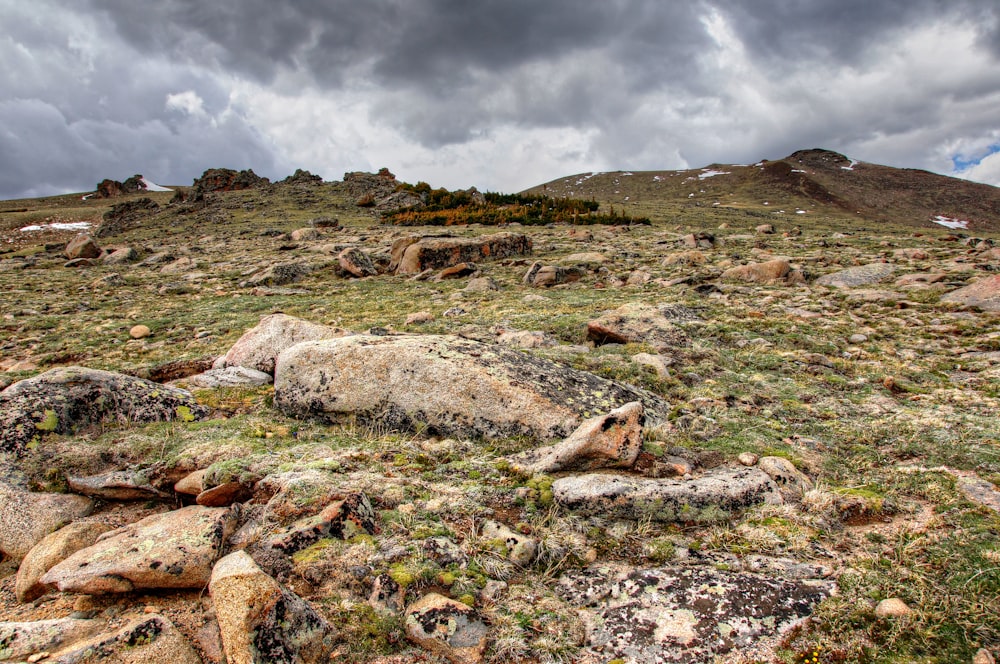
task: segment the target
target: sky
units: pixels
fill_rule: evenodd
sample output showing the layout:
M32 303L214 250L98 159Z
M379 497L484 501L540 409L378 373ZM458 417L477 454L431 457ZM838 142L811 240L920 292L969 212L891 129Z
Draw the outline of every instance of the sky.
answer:
M828 148L858 160L928 170L1000 186L1000 4L993 0L366 0L0 0L0 199L92 190L102 178L122 180L137 172L160 184L188 184L209 167L247 168L277 180L301 167L332 181L349 171L388 168L404 181L509 192L585 171L680 169L781 158L799 149Z

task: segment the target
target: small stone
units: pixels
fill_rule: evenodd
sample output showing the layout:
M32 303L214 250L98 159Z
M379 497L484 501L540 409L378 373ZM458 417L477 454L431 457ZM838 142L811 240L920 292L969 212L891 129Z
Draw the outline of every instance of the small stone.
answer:
M863 334L857 333L850 336L848 340L850 343L855 344L863 343L868 341L868 337Z
M972 664L996 664L995 659L991 653L983 647L977 651L972 660Z
M415 312L408 315L405 322L406 325L422 324L431 322L435 320L434 315L428 311L418 311L420 312Z
M151 331L149 327L145 325L140 324L134 326L130 329L129 334L133 339L141 339L147 337L151 335Z
M758 467L770 476L779 489L785 500L800 500L805 492L813 488L813 483L787 459L781 457L767 456L759 459Z
M875 609L875 615L880 618L897 618L906 617L912 614L912 609L902 600L898 598L889 598L879 602Z
M488 519L483 524L481 534L484 539L488 540L488 545L497 553L505 557L517 565L526 566L530 564L537 554L538 542L531 538L516 532L502 524Z
M473 608L435 593L429 593L409 607L406 612L405 625L406 634L409 639L426 650L445 657L455 664L472 664L482 661L488 634L488 628Z
M757 464L759 458L756 454L748 452L744 452L739 454L737 458L740 463L745 466L753 466Z

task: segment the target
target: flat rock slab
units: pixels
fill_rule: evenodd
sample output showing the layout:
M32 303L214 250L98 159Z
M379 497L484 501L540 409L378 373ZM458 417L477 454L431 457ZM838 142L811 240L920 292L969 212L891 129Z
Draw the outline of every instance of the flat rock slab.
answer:
M99 633L104 629L104 622L99 620L83 620L65 618L30 622L0 622L0 661L23 661L28 657L36 653L48 651L55 651Z
M659 308L647 305L634 303L625 305L598 318L587 323L587 338L598 345L610 343L646 343L658 352L662 352L680 347L687 347L690 343L687 334L675 324L675 320L668 317Z
M157 614L151 614L127 625L118 632L102 635L72 646L72 650L64 650L43 661L58 664L142 664L146 663L201 664L201 659L187 640L167 618Z
M582 514L634 520L645 519L667 522L709 522L728 518L732 512L763 503L781 504L782 498L777 486L767 474L757 468L738 468L713 470L698 478L690 480L656 479L610 474L586 474L557 479L552 486L554 500L564 508Z
M669 411L669 404L657 395L504 347L452 336L417 335L384 337L363 335L298 344L278 355L275 383L275 404L286 413L299 416L320 416L332 420L350 418L395 430L426 430L455 437L491 439L518 436L548 439L568 436L583 420L633 401L642 401L648 420L659 420Z
M869 264L851 267L844 270L822 276L815 281L817 285L827 286L837 288L851 288L880 282L886 279L895 272L895 266L887 263L873 263Z
M94 506L93 501L83 496L27 492L0 481L0 551L15 559L22 559L44 537L73 520L90 514Z
M67 483L72 491L79 494L105 499L122 501L160 499L166 499L171 498L170 494L160 491L151 485L147 474L141 471L124 470L83 477L67 477Z
M0 452L20 453L46 432L70 434L92 425L119 423L123 425L177 419L202 418L209 410L197 404L192 395L185 390L166 386L144 379L117 373L80 367L66 367L53 369L34 377L20 381L0 392Z
M786 581L753 574L732 572L703 567L669 567L634 570L622 576L589 570L564 574L557 590L566 600L584 609L588 625L587 645L600 653L601 662L619 659L640 664L711 662L716 657L738 649L751 647L760 639L775 635L812 613L813 607L833 592L834 583L822 581Z
M32 548L22 561L17 573L15 587L15 594L19 602L29 602L45 594L48 588L40 583L40 579L49 569L77 551L92 545L98 537L111 529L109 525L94 521L79 521L70 524L48 535Z
M342 329L310 322L280 313L262 317L258 325L245 332L221 359L216 361L214 368L218 369L235 366L247 368L273 375L275 368L275 359L281 351L298 343L342 336L348 333Z
M202 373L194 375L185 380L187 386L208 389L232 387L257 387L273 383L273 378L271 374L254 369L240 366L228 366L220 369L210 369Z
M237 513L232 509L192 506L161 514L156 514L108 533L94 545L81 549L50 569L41 579L41 583L55 585L61 592L75 592L95 595L126 592L144 588L202 588L208 583L213 565L219 556L225 541L234 529Z
M428 269L441 269L464 262L476 262L484 260L493 260L530 254L532 250L532 242L525 234L501 233L475 238L425 238L414 241L407 239L399 240L392 251L399 256L395 269L398 274L415 274Z
M979 280L969 285L940 297L941 302L949 302L969 306L974 306L984 310L993 312L1000 311L1000 275L993 275Z
M376 513L367 497L361 493L356 493L331 503L317 515L300 520L287 529L271 538L270 546L289 555L306 548L325 538L349 539L356 535L373 535L378 532L377 517Z

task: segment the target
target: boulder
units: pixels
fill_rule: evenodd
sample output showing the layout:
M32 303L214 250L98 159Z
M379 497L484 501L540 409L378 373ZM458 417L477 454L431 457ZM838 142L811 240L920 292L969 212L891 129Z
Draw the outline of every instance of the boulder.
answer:
M724 280L757 283L773 283L781 281L788 282L797 280L792 274L802 274L793 272L788 261L783 259L776 259L767 262L742 265L725 270L720 278Z
M782 499L778 488L768 475L758 468L715 469L698 478L690 480L662 479L649 479L631 476L604 474L577 475L558 479L552 485L553 498L563 508L585 515L636 520L648 519L666 522L709 522L728 518L733 512L764 503L780 504Z
M559 444L525 452L510 458L511 466L519 472L529 475L544 474L568 470L592 470L602 468L629 468L634 464L642 448L643 425L645 421L643 406L640 402L631 402L605 415L597 416L586 421L567 438Z
M112 206L109 211L104 213L102 222L94 231L93 236L99 238L106 237L123 233L139 226L141 220L151 215L159 210L159 205L150 198L141 198L134 200L126 201Z
M352 276L360 278L365 277L375 276L379 273L371 259L367 254L358 248L354 247L350 247L343 250L338 256L338 262L342 270Z
M279 286L297 282L312 272L312 268L302 263L293 262L271 265L259 271L240 283L240 287L245 288Z
M78 551L53 567L42 578L40 583L57 586L59 591L98 594L130 592L137 589L186 588L202 588L208 583L213 565L219 556L226 540L235 527L237 512L233 509L190 506L166 513L156 514L108 533L95 544Z
M25 662L29 656L42 652L56 651L98 634L104 627L104 622L100 620L85 620L68 618L28 622L0 622L0 661Z
M227 366L219 369L213 369L188 377L184 382L191 387L214 389L228 387L257 387L273 383L273 376L269 373L242 366Z
M407 608L405 615L405 632L409 639L429 652L445 657L455 664L474 664L481 661L487 642L488 628L473 608L435 593L429 593Z
M65 250L65 254L68 259L76 259L80 258L91 259L95 259L101 256L102 250L90 235L84 233L79 234L68 243Z
M70 524L48 535L35 545L23 559L18 569L15 585L15 594L19 602L30 602L46 593L47 588L39 582L42 576L53 566L77 551L92 545L100 535L111 529L109 525L94 521L78 521Z
M276 358L280 352L298 343L338 337L348 334L344 330L324 325L313 323L284 314L279 313L262 317L258 325L244 333L223 357L216 361L214 368L223 368L233 366L240 366L270 374L274 374Z
M757 466L771 478L778 487L785 501L796 501L801 500L805 493L813 488L813 483L807 476L796 468L788 459L772 456L767 456L759 459Z
M518 565L527 567L534 559L538 550L538 541L521 533L515 531L501 523L487 519L483 524L480 534L486 541L485 546L492 551Z
M35 545L45 537L73 520L90 514L93 509L93 503L89 498L73 495L28 492L0 481L0 552L15 559L23 559Z
M634 401L642 401L648 416L655 420L670 411L669 405L657 395L503 347L452 336L356 336L299 344L282 352L277 361L274 403L286 413L301 416L318 416L330 419L351 419L399 430L425 429L454 437L499 438L522 435L543 439L568 436L584 419Z
M87 477L67 477L67 484L73 492L83 495L110 500L125 501L134 500L169 499L170 495L159 490L151 485L147 473L135 470L120 470Z
M749 648L768 638L781 634L810 614L814 606L833 593L833 582L812 580L787 580L706 567L693 567L611 570L596 568L567 572L560 580L557 591L565 600L581 609L588 628L586 643L590 652L600 652L599 661L658 662L712 662L732 651Z
M329 661L333 646L334 631L307 602L282 586L262 570L246 552L238 551L219 560L212 572L209 591L213 600L227 660L230 664L305 663Z
M189 642L167 618L155 613L143 617L128 624L117 632L100 636L73 645L71 651L62 651L44 662L56 664L81 664L95 662L106 664L143 664L147 663L198 664L202 661Z
M949 293L941 297L940 301L976 307L985 311L995 312L1000 311L1000 275L993 275L979 280L969 285Z
M441 269L464 262L474 262L490 259L499 259L530 254L532 249L532 242L525 234L502 233L474 238L423 238L416 242L398 241L393 247L393 253L400 253L396 270L397 274L415 274L428 269Z
M822 276L815 281L816 285L826 286L834 288L851 288L880 282L886 279L895 272L895 266L887 263L873 263L864 265L850 267L844 270Z
M536 287L550 287L556 285L575 282L586 276L587 270L576 267L567 268L560 266L545 266L537 262L531 266L522 279L523 283Z
M365 494L357 493L347 496L330 504L317 515L300 520L285 530L273 536L269 543L270 547L284 552L289 555L306 548L325 538L349 539L357 535L375 535L378 531L376 512Z
M116 249L107 254L101 259L104 264L109 265L124 264L134 262L138 257L138 253L132 247L125 247Z
M188 391L159 384L140 378L101 370L64 366L18 382L0 392L0 451L18 454L46 432L70 434L92 425L148 423L178 418L197 419L207 414L207 408L199 405Z
M316 228L310 227L304 227L292 231L290 235L291 240L295 242L301 242L318 240L322 237L320 233Z
M610 343L643 343L649 345L658 352L662 352L684 346L688 346L690 342L686 333L681 329L657 307L636 303L630 303L621 307L587 323L587 339L598 345Z

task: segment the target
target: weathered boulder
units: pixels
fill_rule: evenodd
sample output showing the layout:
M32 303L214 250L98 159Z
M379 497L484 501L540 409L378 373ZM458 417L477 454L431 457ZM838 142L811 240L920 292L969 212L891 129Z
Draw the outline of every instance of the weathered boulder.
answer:
M317 515L300 520L272 537L269 543L272 548L280 550L290 555L311 545L324 538L348 539L359 534L374 535L378 530L376 513L365 494L355 493L333 502L325 508Z
M523 435L544 439L568 436L584 419L634 401L642 402L650 419L661 418L670 406L657 395L503 347L452 336L357 336L298 344L280 353L276 367L275 404L288 414L336 419L350 418L399 430L423 428L458 437L493 438Z
M65 254L68 259L86 258L87 259L95 259L101 256L102 250L90 235L81 232L68 243L65 250Z
M258 325L244 333L223 357L216 361L214 368L223 368L233 366L242 366L269 374L274 374L276 358L281 351L304 341L313 341L344 336L347 332L341 329L314 323L279 313L262 317Z
M610 467L628 468L634 464L642 448L642 433L645 420L643 405L639 402L632 402L610 412L587 420L567 438L559 444L528 451L510 458L511 465L515 470L529 475L550 473L567 470L591 470Z
M85 620L68 618L29 622L0 622L0 661L9 661L22 662L35 653L55 651L69 646L99 633L104 627L104 622L100 620Z
M38 581L53 566L77 551L92 545L99 536L111 529L109 525L94 521L78 521L70 524L48 535L35 545L23 559L17 573L15 587L15 594L19 602L30 602L46 593L46 587Z
M464 262L474 262L490 259L497 259L530 254L532 249L532 242L525 234L501 233L475 238L425 238L411 243L407 240L392 248L400 254L396 272L400 274L415 274L427 269L440 269Z
M646 343L659 353L679 347L686 346L690 343L687 335L674 321L697 320L693 313L690 318L670 318L659 308L639 303L630 303L587 323L587 339L598 345L613 343Z
M815 284L836 288L851 288L880 282L886 279L895 272L895 266L887 263L872 263L864 265L850 267L844 270L822 276L816 280Z
M123 247L111 251L102 258L102 263L109 265L113 265L134 262L138 257L136 250L130 247Z
M790 283L800 283L804 281L801 272L793 271L789 262L783 259L776 259L760 263L754 263L738 266L725 270L720 278L724 280L749 282L754 283L773 283L777 282Z
M368 255L360 249L356 247L350 247L343 250L338 256L338 263L342 270L352 276L360 278L374 276L378 275L378 270Z
M297 282L312 272L311 266L298 262L289 262L275 265L271 265L255 273L238 285L243 288L247 288L267 286L279 286Z
M983 278L971 284L942 296L941 301L963 305L977 307L985 311L995 312L1000 310L1000 275L995 275Z
M407 608L405 616L405 629L407 637L416 644L430 652L446 657L455 664L474 664L481 661L487 640L488 628L473 608L435 593L429 593Z
M581 608L586 616L588 650L600 652L600 661L615 659L646 664L674 662L692 664L711 661L733 650L750 647L761 640L781 633L812 612L813 607L833 592L833 583L825 581L791 581L704 567L666 567L619 572L597 568L569 572L561 578L557 591L567 601Z
M534 560L538 550L538 541L526 535L515 531L503 524L492 520L485 520L482 526L480 534L486 541L485 546L492 551L518 565L527 566Z
M185 419L202 418L208 410L197 403L189 392L155 383L144 379L106 371L79 367L65 367L53 369L31 378L20 381L0 392L0 452L20 453L34 440L48 432L70 434L92 425L117 423L128 424L170 420L180 417Z
M44 661L59 664L88 664L95 661L104 664L143 664L151 662L177 664L201 664L201 660L189 642L167 618L154 613L134 621L115 633L102 635L73 645L71 651L63 651Z
M585 269L577 267L547 266L535 261L529 268L522 279L523 283L536 287L550 287L556 285L576 282L588 274Z
M121 470L84 477L67 476L67 484L72 491L78 494L105 499L123 501L135 500L168 499L170 495L159 490L150 484L149 476L146 472L135 470Z
M278 662L291 664L327 661L332 652L334 631L307 602L285 588L259 568L247 553L239 551L220 559L212 572L209 591L213 600L227 660L232 664L260 664Z
M49 534L77 518L88 515L93 509L93 502L88 498L72 495L27 492L0 481L0 551L15 559L22 559L40 541Z
M772 456L768 456L758 459L758 468L768 474L778 487L783 497L787 501L801 500L805 493L813 488L812 481L803 473L796 468L788 459Z
M290 239L295 242L302 242L318 240L322 237L319 231L313 227L305 227L294 230L290 234Z
M205 372L188 377L184 382L190 387L207 388L240 387L259 387L273 382L273 376L269 373L242 366L227 366L219 369L212 368Z
M42 578L40 583L57 586L60 591L93 594L121 593L143 588L201 588L208 583L213 565L220 554L224 543L235 527L237 512L233 509L191 506L161 514L156 514L108 533L94 545L78 551L53 567Z
M763 503L782 503L779 489L767 474L757 468L723 468L710 471L698 478L690 480L652 479L630 476L603 474L578 475L557 479L551 487L555 501L564 508L585 515L599 515L607 518L648 519L657 521L706 522L728 518L732 512Z

